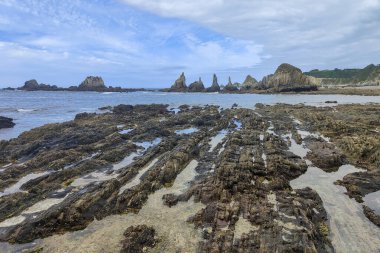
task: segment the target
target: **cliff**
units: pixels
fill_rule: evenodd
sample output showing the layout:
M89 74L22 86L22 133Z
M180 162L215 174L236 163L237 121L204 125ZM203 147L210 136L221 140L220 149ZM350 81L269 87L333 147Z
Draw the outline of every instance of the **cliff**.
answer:
M319 82L316 78L308 76L302 73L300 69L286 63L279 65L275 73L264 77L258 86L262 89L270 90L276 92L290 92L317 90Z
M337 85L341 84L354 85L380 85L380 65L371 64L362 69L340 69L336 68L333 70L319 70L317 69L306 72L303 74L317 78L321 81L322 84L328 84Z

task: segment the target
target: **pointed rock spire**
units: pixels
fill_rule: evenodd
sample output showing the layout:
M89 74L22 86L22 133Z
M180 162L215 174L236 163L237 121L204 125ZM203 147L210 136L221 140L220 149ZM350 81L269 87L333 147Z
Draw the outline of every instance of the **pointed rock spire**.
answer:
M182 72L178 79L175 82L171 87L169 90L172 91L185 91L187 90L186 81L185 75L184 72Z
M218 80L216 74L213 74L213 81L211 87L210 87L206 90L209 92L218 92L220 91L220 87L218 83Z

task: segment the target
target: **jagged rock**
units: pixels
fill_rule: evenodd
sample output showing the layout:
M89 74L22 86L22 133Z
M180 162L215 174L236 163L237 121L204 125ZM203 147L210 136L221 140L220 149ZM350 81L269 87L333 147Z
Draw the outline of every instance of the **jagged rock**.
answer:
M236 83L233 84L231 80L231 77L229 77L229 81L227 85L224 88L224 90L229 91L238 91L239 89L239 85L240 84Z
M188 90L191 92L201 92L205 90L204 84L203 83L200 77L199 80L200 81L196 81L190 84Z
M336 171L340 166L347 163L347 160L345 156L341 151L337 150L333 144L321 141L312 141L308 144L308 148L312 151L307 153L307 158L314 163L313 164L322 169L328 172L332 171Z
M358 172L346 175L343 179L336 182L340 185L345 186L347 190L347 194L351 197L355 198L359 202L363 202L362 197L370 193L380 190L380 173L379 169L374 171L368 171Z
M33 80L26 81L23 87L22 88L26 90L31 90L38 89L39 85L37 81L35 79L31 79Z
M207 91L210 92L219 92L220 90L220 86L219 86L216 74L214 74L213 77L213 81L211 87L207 88Z
M92 76L89 76L79 85L78 90L91 91L96 91L103 90L107 88L104 84L104 82L102 78L97 76L96 77Z
M247 76L245 80L242 85L242 89L246 89L247 90L255 88L258 84L258 81L250 75L247 75Z
M264 77L261 82L260 86L265 89L270 89L274 91L280 92L295 91L302 91L317 90L317 86L318 82L315 78L304 75L300 69L286 63L279 66L274 74Z
M11 118L0 116L0 129L5 128L10 128L14 127L15 123L14 123L12 118Z
M146 247L148 247L153 248L156 243L156 239L154 238L155 234L155 229L151 227L149 227L145 225L137 225L139 226L134 226L128 227L126 231L124 233L125 238L122 242L123 246L120 252L121 253L139 253L146 252Z
M18 88L19 90L32 91L36 91L40 90L45 91L51 91L62 90L62 88L58 88L56 85L52 85L44 84L43 83L39 84L35 79L31 79L33 80L26 81L24 85L24 86Z
M170 91L180 92L187 91L186 79L183 71L180 76L171 87L169 90Z

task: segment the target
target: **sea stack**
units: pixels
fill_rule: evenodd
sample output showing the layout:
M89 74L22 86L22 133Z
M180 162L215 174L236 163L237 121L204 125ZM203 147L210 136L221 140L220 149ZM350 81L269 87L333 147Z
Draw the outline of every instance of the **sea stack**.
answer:
M269 89L278 92L282 92L293 91L295 92L300 91L304 91L317 90L317 85L318 83L316 79L303 74L301 70L287 63L282 63L277 69L273 75L269 75L263 78L261 82L261 86L265 89Z
M220 90L220 86L219 86L216 74L214 74L213 77L213 81L211 87L207 88L207 92L219 92Z
M175 82L171 87L169 90L169 91L178 92L183 92L187 91L186 80L184 72L182 72L178 79Z
M203 92L205 89L204 85L200 77L199 80L200 81L196 81L190 84L188 90L190 92Z
M224 88L225 91L229 91L229 92L233 91L237 91L239 90L238 85L239 85L238 83L234 84L232 83L231 78L230 76L229 79L228 83Z
M250 75L247 75L246 79L245 80L242 85L242 89L247 90L253 89L253 88L257 87L258 83L258 81Z
M106 87L102 78L97 76L89 76L79 85L78 90L83 91L101 91L106 89L108 87Z

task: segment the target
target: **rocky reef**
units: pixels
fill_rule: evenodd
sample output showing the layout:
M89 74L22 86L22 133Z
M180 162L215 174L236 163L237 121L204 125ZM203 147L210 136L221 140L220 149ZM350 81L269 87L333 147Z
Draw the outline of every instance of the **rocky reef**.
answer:
M12 118L11 118L0 116L0 129L5 128L11 128L15 126L15 123L14 123Z
M79 86L71 86L68 88L64 88L56 86L57 85L40 84L34 79L25 82L25 84L21 87L17 88L18 90L29 91L84 91L107 92L125 92L144 91L145 89L122 88L120 87L105 86L103 79L99 77L88 76ZM11 88L7 88L3 90L15 90Z
M35 79L31 79L33 80L26 81L23 86L18 88L18 90L31 91L39 91L37 90L46 91L56 91L65 90L62 88L60 88L55 85L41 84L43 83L39 84Z
M307 252L334 252L340 240L349 241L353 250L365 243L370 251L380 250L378 233L363 233L341 234L335 225L329 225L340 212L327 212L320 194L312 187L293 188L293 181L313 170L316 165L323 167L323 173L335 173L337 167L345 166L349 163L360 166L364 172L377 172L378 134L374 134L379 107L374 105L337 106L336 109L288 105L266 106L258 104L254 110L239 108L221 109L216 106L180 106L178 112L168 111L168 105L118 105L100 114L92 113L78 114L72 121L35 128L9 141L0 141L0 248L11 251L32 250L43 252ZM356 153L359 143L347 145L356 135L367 136L365 156ZM354 127L355 117L359 117L366 127ZM365 217L375 217L369 210L363 209L361 215ZM345 193L329 191L332 197ZM332 182L327 182L329 187L338 187ZM351 202L358 204L355 200L346 198ZM368 143L375 143L370 149Z

